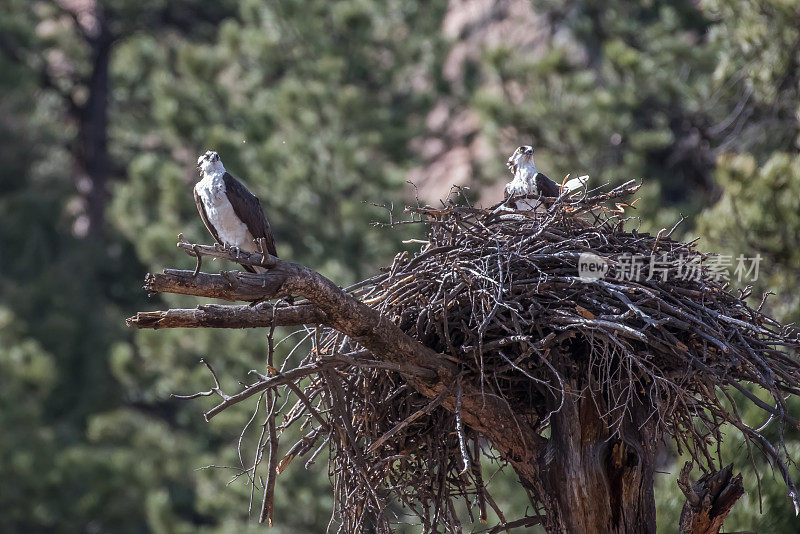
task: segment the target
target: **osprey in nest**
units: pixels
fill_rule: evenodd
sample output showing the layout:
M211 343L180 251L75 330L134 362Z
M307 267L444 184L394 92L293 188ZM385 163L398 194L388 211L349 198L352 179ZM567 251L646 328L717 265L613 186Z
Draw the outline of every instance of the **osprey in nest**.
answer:
M197 164L201 177L194 188L194 198L203 223L218 243L235 249L253 253L268 253L277 257L274 239L268 222L261 208L259 199L254 195L240 182L227 172L218 154L212 151L208 151L197 159ZM255 273L263 272L267 269L257 266L243 265L244 270ZM256 239L263 239L267 249L262 251Z
M547 207L538 199L525 197L545 197L556 198L562 193L562 187L542 173L536 167L534 161L534 150L532 146L525 145L517 148L507 161L507 165L515 177L506 186L504 192L504 200L507 207L517 210L528 211L546 211ZM564 191L573 191L584 185L588 177L584 176L568 181L563 187Z

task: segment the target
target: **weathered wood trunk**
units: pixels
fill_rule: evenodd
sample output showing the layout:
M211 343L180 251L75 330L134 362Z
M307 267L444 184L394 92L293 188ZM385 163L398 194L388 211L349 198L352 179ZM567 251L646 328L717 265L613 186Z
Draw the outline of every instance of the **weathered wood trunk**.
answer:
M647 420L645 406L638 405L622 419L619 434L615 434L609 429L622 414L608 412L607 403L598 392L591 392L586 385L588 373L582 372L571 379L567 389L568 393L562 404L560 399L554 399L551 410L559 410L551 415L551 433L544 451L539 458L539 478L537 492L548 516L545 525L547 532L565 534L656 533L655 500L653 490L656 446L653 422Z

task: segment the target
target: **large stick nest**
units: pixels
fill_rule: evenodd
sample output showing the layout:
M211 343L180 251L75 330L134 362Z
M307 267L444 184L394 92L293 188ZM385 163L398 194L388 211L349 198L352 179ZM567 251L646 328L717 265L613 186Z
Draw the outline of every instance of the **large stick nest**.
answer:
M499 397L511 407L518 418L546 433L551 416L567 395L592 393L605 399L604 419L613 432L635 404L644 404L658 435L667 435L705 468L712 469L721 427L731 424L778 467L793 494L786 464L790 462L781 444L771 444L741 420L730 393L735 389L776 419L776 424L798 425L786 412L785 396L800 394L797 334L745 303L747 292L731 292L695 245L672 240L667 231L654 235L623 230L618 210L598 209L602 203L632 190L629 186L589 199L561 199L544 214L513 213L454 206L414 209L415 221L429 226L428 240L417 255L400 254L383 273L356 286L353 293L417 339L459 366L464 380L479 384L485 395ZM487 506L497 509L481 478L480 455L487 444L462 425L457 415L412 390L395 370L370 364L371 356L336 331L325 331L303 363L311 363L323 355L352 353L354 366L324 372L304 390L308 399L317 399L330 424L301 441L291 454L312 450L312 442L328 439L342 531L355 532L368 528L389 532L400 503L418 515L427 530L459 529L457 498L465 498L469 512L485 518ZM605 259L611 268L604 278L589 283L578 277L578 258L587 252ZM637 280L619 276L631 257L645 258ZM564 385L579 372L583 391L570 391ZM694 278L678 271L688 264L698 265ZM300 420L307 406L300 402L290 420ZM769 397L765 402L752 392L760 388Z

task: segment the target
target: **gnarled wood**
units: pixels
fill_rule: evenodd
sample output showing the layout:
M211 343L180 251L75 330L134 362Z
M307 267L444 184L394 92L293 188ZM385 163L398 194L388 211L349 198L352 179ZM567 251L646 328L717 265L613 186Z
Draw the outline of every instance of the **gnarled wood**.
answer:
M655 449L654 422L646 420L647 410L633 410L623 418L618 434L611 433L609 419L604 419L600 413L607 413L607 404L600 394L580 387L580 380L577 376L571 378L566 388L569 393L562 402L552 404L551 436L540 459L539 471L541 475L537 487L532 488L547 511L546 525L549 532L594 534L617 533L652 533L656 531L655 503L653 490ZM587 364L577 352L574 357L579 368Z
M704 475L694 484L690 484L688 476L692 466L692 462L687 462L682 469L677 483L687 499L680 516L679 527L679 534L718 534L726 517L734 505L744 494L741 473L733 477L731 464L718 471Z

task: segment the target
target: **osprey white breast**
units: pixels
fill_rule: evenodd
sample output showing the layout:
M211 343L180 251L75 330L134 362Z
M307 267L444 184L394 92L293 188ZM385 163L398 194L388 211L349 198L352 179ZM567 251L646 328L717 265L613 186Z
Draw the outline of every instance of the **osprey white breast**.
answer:
M203 168L203 177L195 186L195 190L202 200L208 220L216 229L220 239L224 244L234 246L246 251L255 252L256 250L254 239L247 226L236 214L232 205L228 198L223 177L225 170L220 161L219 168L209 169L209 173Z

